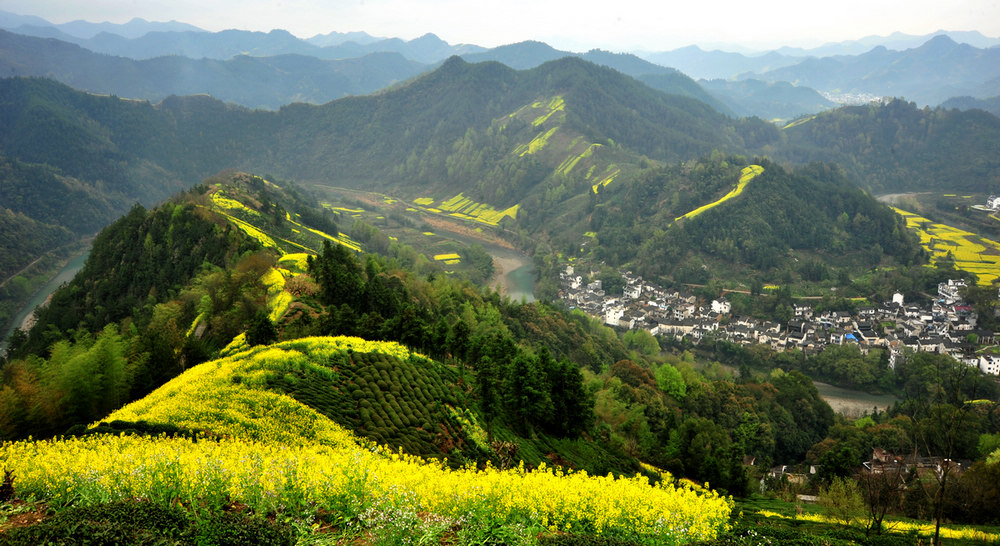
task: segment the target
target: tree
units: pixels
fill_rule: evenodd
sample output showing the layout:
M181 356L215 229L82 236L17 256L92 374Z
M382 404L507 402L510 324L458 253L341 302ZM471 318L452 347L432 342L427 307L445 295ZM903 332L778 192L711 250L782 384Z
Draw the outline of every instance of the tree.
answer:
M926 497L930 501L935 524L934 545L941 544L940 527L951 492L955 487L953 479L957 466L953 458L975 451L977 438L974 427L970 423L976 419L968 400L978 398L980 382L978 369L963 365L944 355L915 355L910 366L921 366L921 385L929 391L929 399L921 398L908 401L914 409L916 443L928 454L937 460L937 471L932 473L933 480L917 480Z
M498 370L492 359L487 354L479 360L476 377L476 387L480 406L486 425L486 429L489 440L493 440L493 424L499 413Z
M857 483L852 478L835 477L828 487L820 489L818 503L825 508L828 514L840 521L845 525L850 525L852 521L864 512L864 502Z
M469 351L470 343L471 330L468 324L462 319L458 319L451 327L446 339L446 345L453 358L462 361L466 359Z
M641 329L629 330L622 335L622 340L625 344L627 348L636 350L644 355L651 356L658 355L661 349L655 337L651 335L648 331Z
M523 433L527 434L533 429L533 425L537 423L545 423L553 411L552 403L544 376L538 368L536 359L522 352L518 353L509 363L505 381L505 406L513 424Z
M538 356L538 367L545 375L549 389L549 397L553 409L546 420L549 432L556 435L570 437L577 437L590 426L594 419L593 400L584 387L583 378L578 366L565 359L557 361L552 358L547 347L542 346Z
M883 522L888 513L899 508L901 504L904 481L903 469L906 465L895 464L860 472L857 476L857 482L867 511L866 534L881 534L883 530Z
M683 400L686 394L686 385L680 372L673 366L669 364L664 364L657 369L654 375L658 387L664 392L671 396L678 401Z
M364 293L364 281L360 264L352 252L342 245L338 244L334 245L325 239L322 252L319 257L311 262L310 273L321 286L321 301L327 305L338 305L344 303L355 306L359 303Z
M266 345L278 341L278 332L274 324L270 319L267 310L259 310L250 325L246 333L246 340L248 345L252 346L261 345Z

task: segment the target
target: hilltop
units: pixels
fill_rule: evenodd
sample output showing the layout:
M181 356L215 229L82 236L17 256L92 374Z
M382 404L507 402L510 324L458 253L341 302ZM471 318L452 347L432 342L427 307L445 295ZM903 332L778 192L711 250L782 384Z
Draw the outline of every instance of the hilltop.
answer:
M805 116L784 126L782 132L788 143L774 154L784 160L800 163L811 161L828 161L838 164L862 187L872 192L921 191L994 193L1000 182L1000 160L992 152L1000 138L1000 118L981 110L921 109L911 102L895 99L882 103L863 106L848 106L811 116Z
M590 477L587 473L540 468L528 474L522 466L508 470L465 468L454 470L362 442L316 411L269 387L275 380L304 373L342 379L328 393L365 386L364 375L350 375L352 361L366 360L395 371L397 380L436 364L396 344L370 342L354 338L311 338L248 350L191 369L147 397L107 417L112 425L170 426L199 432L195 440L177 436L144 437L98 434L37 444L28 443L5 444L0 453L5 468L13 471L19 495L37 494L55 503L145 499L155 505L200 505L207 514L239 502L248 513L319 524L328 535L350 538L360 530L373 537L419 534L439 542L446 534L467 542L474 538L531 543L551 534L597 535L625 540L670 540L682 543L716 536L727 524L732 501L701 489L664 484L652 486L643 478ZM476 427L474 415L460 409L452 424L458 430ZM432 393L443 413L450 410L438 393ZM394 401L376 406L379 412L398 406ZM95 473L103 478L97 483L85 478ZM380 390L391 399L397 388ZM148 461L136 468L125 461ZM351 405L369 401L356 396ZM404 361L413 367L399 370ZM84 483L81 492L70 492Z

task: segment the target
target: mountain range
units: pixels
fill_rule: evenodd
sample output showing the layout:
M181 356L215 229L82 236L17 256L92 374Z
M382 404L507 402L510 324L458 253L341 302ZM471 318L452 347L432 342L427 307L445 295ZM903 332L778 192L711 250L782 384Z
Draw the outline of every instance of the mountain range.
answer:
M1000 143L1000 119L981 111L923 110L904 102L839 109L780 128L755 118L733 120L694 98L661 93L619 72L570 56L519 72L496 62L469 63L455 56L434 71L376 95L343 98L323 105L293 104L271 112L229 106L209 96L171 97L157 105L79 92L49 80L10 78L0 81L1 157L27 175L6 178L1 206L44 223L84 233L120 214L134 201L152 204L221 170L232 167L307 183L380 190L409 198L449 199L458 195L501 209L520 207L517 224L527 239L538 231L567 245L584 231L593 194L614 195L620 184L652 168L687 161L713 153L764 155L788 162L832 161L841 165L851 181L875 192L947 188L989 193L1000 183L1000 159L990 152ZM41 190L40 179L72 189L81 197L68 201ZM87 202L91 214L81 214L80 202Z
M196 60L179 56L169 56L140 60L97 54L73 44L53 39L38 38L0 31L0 47L5 52L0 64L0 72L10 76L29 76L52 77L74 87L93 92L159 102L170 95L190 95L207 93L221 100L255 108L275 109L292 102L324 103L348 95L367 94L399 82L426 70L426 66L406 59L398 53L372 53L359 57L340 60L326 60L295 54L268 57L238 56L225 61L209 59Z
M382 53L338 62L297 55L259 57L244 55L225 61L171 56L143 61L97 54L70 43L0 31L3 72L70 79L72 85L111 96L87 95L42 79L3 79L3 130L0 136L0 159L8 166L2 207L31 220L23 224L48 235L36 241L48 247L72 234L91 233L138 201L150 205L223 169L236 168L317 184L381 190L411 199L466 199L497 211L512 211L504 226L516 226L521 242L529 247L547 240L565 249L576 245L581 233L593 231L607 239L591 215L598 200L614 201L622 187L654 170L718 153L735 157L772 158L789 166L817 161L837 163L847 180L873 192L939 189L992 193L1000 181L1000 166L994 153L1000 138L1000 120L979 110L922 110L902 100L832 110L778 127L752 116L779 118L833 106L809 88L751 79L695 82L680 72L630 55L594 50L581 54L559 51L541 42L526 42L453 57L435 67L407 60L397 53ZM859 57L815 60L872 66L901 54L925 72L933 58L960 67L969 55L986 64L994 50L978 50L940 36L919 48L898 53L879 49ZM42 250L11 239L12 273ZM665 204L669 191L656 199L667 211L659 230L687 211ZM55 202L40 186L57 187L75 199ZM620 243L618 263L633 259L636 245ZM117 95L155 94L156 103L117 99ZM298 40L285 33L256 34L254 39ZM709 193L685 205L696 208L722 196ZM191 95L209 80L213 96ZM269 106L271 111L246 109L235 102ZM684 188L684 176L672 173L670 180ZM220 39L220 33L196 33L207 39ZM883 250L897 244L880 240Z
M523 42L488 49L472 45L450 45L431 33L409 41L373 37L364 33L332 33L303 40L279 29L267 33L232 30L210 33L178 23L149 23L139 20L123 25L72 23L53 25L39 19L0 12L0 26L18 34L57 39L99 54L150 62L129 67L116 78L125 61L99 56L83 64L100 77L90 77L54 62L66 52L65 46L40 41L13 47L4 55L9 75L44 75L87 90L156 101L170 94L205 93L246 106L274 109L294 101L319 103L350 94L366 94L435 67L449 56L459 55L471 62L495 60L520 70L571 54L617 69L628 75L662 83L662 76L676 71L705 80L758 80L771 83L789 82L795 88L729 83L702 84L706 88L695 92L689 82L657 88L700 98L727 115L751 115L783 121L830 106L830 101L855 102L896 95L934 106L953 96L994 97L997 89L996 54L987 49L997 41L976 33L940 31L926 36L890 35L828 45L814 50L783 49L759 55L703 50L695 46L660 53L622 54L599 51L576 53L557 50L541 42ZM137 84L131 77L156 81L156 85ZM405 58L379 55L393 52Z
M984 98L994 96L1000 88L1000 48L978 49L967 44L960 44L941 34L918 47L902 51L892 51L884 47L877 47L866 53L855 56L839 56L806 59L797 64L774 69L752 76L768 81L786 81L828 92L862 94L881 96L902 97L922 105L937 105L950 97L967 95Z
M940 31L924 35L909 35L897 32L887 36L870 36L860 39L827 44L810 49L783 47L775 50L755 52L743 51L736 47L723 49L705 49L696 45L692 45L665 52L636 52L639 56L655 63L674 67L697 79L732 79L748 73L761 73L796 64L807 58L819 58L837 56L858 56L880 47L890 50L899 51L916 48L938 36L946 36L958 43L981 49L987 49L1000 45L1000 38L987 37L976 31Z

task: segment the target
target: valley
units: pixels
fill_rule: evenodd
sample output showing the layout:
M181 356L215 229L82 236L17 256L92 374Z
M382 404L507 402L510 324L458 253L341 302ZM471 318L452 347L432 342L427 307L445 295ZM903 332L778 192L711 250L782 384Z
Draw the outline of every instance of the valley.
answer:
M282 29L206 31L185 23L52 23L0 11L0 309L13 315L74 241L87 236L88 247L33 299L43 301L0 353L0 544L65 542L215 544L380 544L602 546L779 543L898 545L950 538L996 542L1000 493L1000 344L1000 120L993 112L999 40L964 31L888 36L755 53L704 50L576 52L523 37L494 47L449 42L424 30L407 39L337 32L307 38Z
M26 332L33 326L34 321L32 316L36 308L46 302L51 294L63 284L69 281L83 267L90 250L84 250L83 252L73 257L28 299L22 308L14 314L9 326L4 332L0 346L0 355L6 354L7 346L7 341L15 329L20 329Z
M534 301L535 274L533 262L530 256L516 250L510 242L502 238L502 229L494 225L484 226L469 218L457 219L447 212L412 203L386 195L318 184L314 186L325 199L341 200L340 206L328 205L332 208L350 212L351 218L363 220L377 227L391 239L410 246L426 256L442 255L461 246L479 245L493 260L493 274L485 277L486 283L514 301ZM455 271L467 270L468 266L459 259L453 266ZM417 232L414 226L427 226L427 230ZM352 209L348 205L365 207Z

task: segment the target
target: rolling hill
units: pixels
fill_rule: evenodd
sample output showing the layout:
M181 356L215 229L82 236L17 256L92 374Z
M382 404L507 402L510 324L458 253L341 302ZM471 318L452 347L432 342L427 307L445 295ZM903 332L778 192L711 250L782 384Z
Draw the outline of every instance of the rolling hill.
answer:
M1000 159L992 152L1000 140L1000 118L979 110L960 111L955 110L919 108L913 103L897 99L880 104L844 107L799 119L786 125L782 131L787 143L773 155L778 158L797 163L824 161L838 164L862 187L877 193L900 191L925 191L995 193L1000 187Z
M943 108L956 108L961 110L980 109L991 113L996 116L1000 117L1000 96L995 96L991 98L978 99L967 96L962 97L953 97L939 105Z
M753 165L743 165L738 158L713 157L679 167L653 169L598 193L591 213L574 226L578 232L591 231L594 238L589 254L610 264L627 266L646 278L658 278L666 281L704 284L713 279L748 279L757 274L772 279L784 270L789 279L800 277L813 283L837 278L839 271L865 270L886 260L904 264L918 263L923 259L917 240L906 231L903 221L891 211L851 185L839 170L829 165L814 165L789 171L765 159ZM819 274L807 269L806 264L818 264Z
M720 80L701 81L700 85L737 116L759 116L765 119L789 121L801 116L835 108L837 104L827 99L811 88L794 86L786 82L765 82L758 80L749 79L740 81Z
M337 380L331 388L320 382L305 386L330 396L366 385L393 401L375 405L377 421L383 411L397 406L393 389L380 389L386 376L398 381L418 370L441 366L396 344L341 337L304 339L244 351L193 368L145 398L107 417L113 423L199 431L201 437L92 435L41 443L29 442L6 444L0 449L0 461L16 478L18 494L48 499L51 503L129 501L198 506L208 515L236 502L258 516L271 515L293 521L318 521L336 536L350 537L355 525L375 537L399 535L479 537L535 542L539 534L597 535L625 540L668 540L679 543L710 539L726 528L732 506L729 499L704 490L665 484L651 486L645 478L613 478L542 468L528 474L522 466L508 470L468 467L454 470L363 442L314 409L268 386L276 380L290 381L303 374ZM469 433L476 428L476 414L460 409L453 430ZM449 411L435 383L407 392L436 399L438 411ZM346 398L351 407L369 401L362 396ZM408 434L434 436L410 427ZM361 416L369 415L368 407L360 406ZM399 407L411 407L401 399Z

